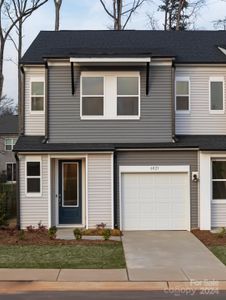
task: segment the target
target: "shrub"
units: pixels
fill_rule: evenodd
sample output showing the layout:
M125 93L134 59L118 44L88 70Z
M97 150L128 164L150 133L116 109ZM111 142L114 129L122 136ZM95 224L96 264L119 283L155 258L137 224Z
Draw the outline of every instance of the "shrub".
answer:
M226 228L224 227L222 227L220 231L217 233L217 237L219 238L223 238L225 236L226 232Z
M43 225L41 220L38 224L38 231L41 232L45 232L46 230L46 226Z
M18 235L19 240L24 240L25 238L25 231L23 230L19 230Z
M7 215L6 198L6 194L5 192L1 192L3 193L0 193L0 227L2 226L6 226L8 225L7 218L8 220Z
M104 229L103 232L103 237L105 241L110 239L111 235L111 230L109 229Z
M27 231L30 232L35 232L35 227L31 225L30 225L26 227Z
M96 228L99 229L104 229L106 226L106 224L102 222L102 223L96 225Z
M74 236L76 240L81 240L83 235L83 229L79 228L75 228L73 232Z
M53 226L49 228L48 231L48 235L50 239L55 239L56 238L57 228L56 226Z

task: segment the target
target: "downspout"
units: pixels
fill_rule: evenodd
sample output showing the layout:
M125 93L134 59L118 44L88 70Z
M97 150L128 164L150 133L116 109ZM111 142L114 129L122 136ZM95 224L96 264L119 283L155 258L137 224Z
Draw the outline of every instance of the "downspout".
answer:
M20 66L20 70L22 74L21 78L22 80L22 85L20 98L19 109L19 133L20 135L24 135L25 121L24 113L25 109L25 99L24 101L25 95L25 76L24 67L22 66Z
M177 142L175 127L175 121L176 123L175 116L175 66L173 62L172 67L172 69L171 74L172 72L171 93L172 97L171 102L171 116L172 124L171 122L172 130L172 140L174 143Z
M49 134L49 69L47 59L45 62L45 136L42 142L44 144L48 142Z
M17 180L16 189L16 194L17 210L17 228L19 231L21 226L20 221L21 221L20 218L20 166L18 154L19 153L15 152L16 166L16 182Z
M118 211L118 201L117 192L118 188L117 175L117 153L115 149L113 156L114 156L114 160L113 177L114 178L113 180L114 186L113 191L114 207L114 228L118 228L118 217L117 219Z

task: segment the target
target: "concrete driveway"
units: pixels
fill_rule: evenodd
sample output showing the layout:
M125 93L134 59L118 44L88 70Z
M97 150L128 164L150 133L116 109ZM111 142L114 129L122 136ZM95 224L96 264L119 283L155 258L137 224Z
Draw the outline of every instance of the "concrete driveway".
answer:
M226 280L226 266L221 263L192 233L185 231L130 231L124 232L123 243L128 272L129 280L134 281L170 281L215 280Z

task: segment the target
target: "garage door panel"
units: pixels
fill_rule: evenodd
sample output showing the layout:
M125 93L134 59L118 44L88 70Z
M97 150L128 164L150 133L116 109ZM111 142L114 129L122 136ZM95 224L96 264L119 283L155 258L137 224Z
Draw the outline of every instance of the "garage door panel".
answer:
M124 230L183 230L188 228L188 203L189 199L188 182L188 175L185 173L141 173L137 174L122 174L121 183L122 225Z

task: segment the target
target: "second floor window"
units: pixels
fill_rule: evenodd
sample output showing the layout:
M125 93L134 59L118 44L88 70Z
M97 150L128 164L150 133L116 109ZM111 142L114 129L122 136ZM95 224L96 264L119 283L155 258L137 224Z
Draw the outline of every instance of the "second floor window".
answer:
M179 112L189 112L190 108L190 88L189 79L187 78L177 78L176 81L176 111Z
M220 113L224 111L224 78L217 78L212 77L211 79L210 77L210 112L215 113Z
M86 119L139 119L140 111L140 77L139 72L83 72L81 78L81 119Z
M33 80L31 83L31 112L43 112L44 110L44 92L45 94L44 87L44 81L38 80Z
M16 143L17 139L15 138L6 138L5 141L5 150L8 151L12 151L14 146Z

